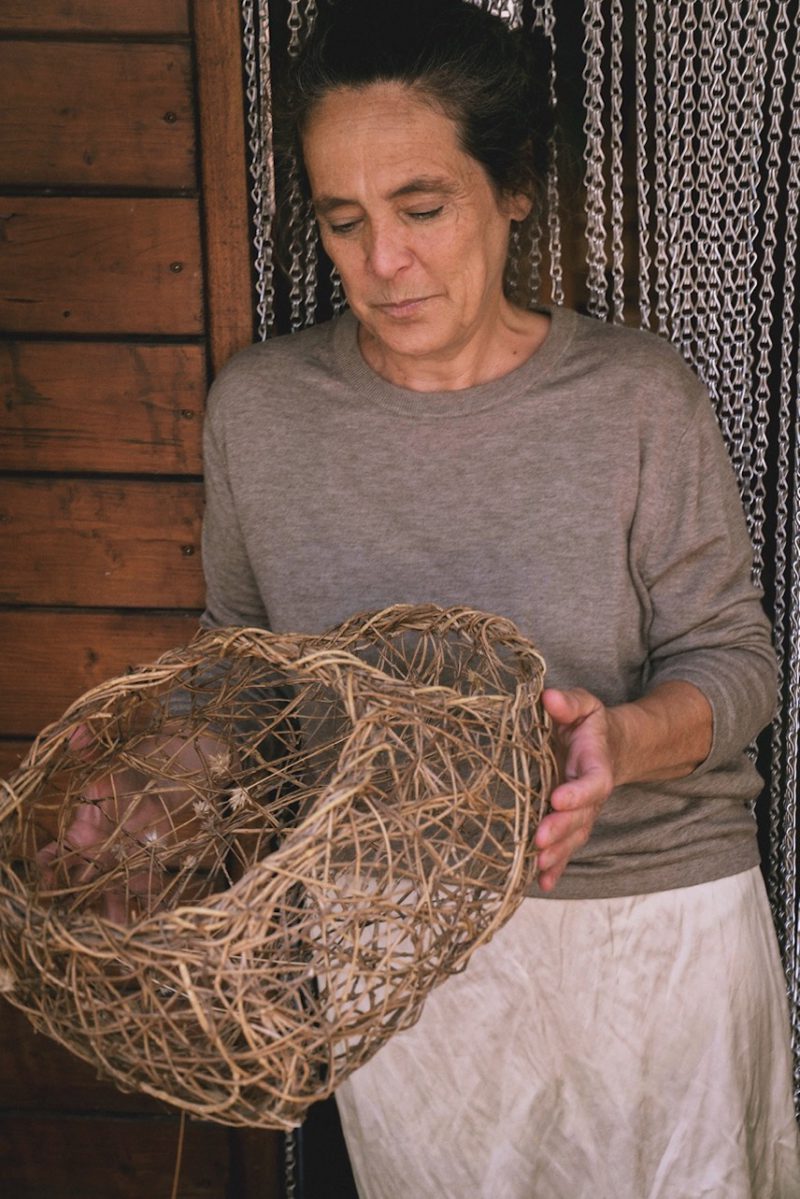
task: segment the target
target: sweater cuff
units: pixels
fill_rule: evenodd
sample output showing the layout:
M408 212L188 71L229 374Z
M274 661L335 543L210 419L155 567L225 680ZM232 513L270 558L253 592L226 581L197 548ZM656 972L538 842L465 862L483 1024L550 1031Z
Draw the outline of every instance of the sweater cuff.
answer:
M712 651L696 653L682 662L679 657L659 666L649 680L648 691L667 681L683 681L693 684L708 700L712 713L712 741L708 755L692 772L698 774L719 768L737 759L746 747L771 720L777 708L776 683L774 661L766 654L758 662L759 669L754 671L751 653L729 650L723 654Z

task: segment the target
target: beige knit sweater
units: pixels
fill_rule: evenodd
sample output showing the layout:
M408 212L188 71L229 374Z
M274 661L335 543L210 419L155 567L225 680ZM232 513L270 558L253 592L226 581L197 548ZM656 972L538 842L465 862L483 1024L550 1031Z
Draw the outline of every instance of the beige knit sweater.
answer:
M710 756L690 777L672 782L620 787L609 800L586 847L576 856L553 894L560 898L625 895L693 884L737 873L759 861L749 804L761 783L743 748L770 718L774 707L775 669L768 625L750 578L751 552L736 485L707 395L673 349L651 334L611 327L557 308L546 342L530 360L499 381L456 392L420 393L396 387L376 376L361 358L352 316L235 355L213 385L206 428L207 509L203 543L207 588L206 624L256 624L280 630L321 630L360 610L402 602L468 605L511 617L547 658L549 685L586 687L610 705L635 698L657 681L680 678L698 685L713 706L714 740Z

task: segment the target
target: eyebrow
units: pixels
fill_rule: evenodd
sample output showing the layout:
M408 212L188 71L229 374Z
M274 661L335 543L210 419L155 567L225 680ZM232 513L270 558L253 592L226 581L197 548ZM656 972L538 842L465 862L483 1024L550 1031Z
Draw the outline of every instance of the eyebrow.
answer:
M387 198L391 200L417 194L428 194L437 193L445 195L453 195L457 189L453 182L443 177L433 176L421 176L410 180L391 192ZM322 195L314 201L315 211L321 215L328 215L339 208L347 206L358 206L358 201L351 199L329 195Z

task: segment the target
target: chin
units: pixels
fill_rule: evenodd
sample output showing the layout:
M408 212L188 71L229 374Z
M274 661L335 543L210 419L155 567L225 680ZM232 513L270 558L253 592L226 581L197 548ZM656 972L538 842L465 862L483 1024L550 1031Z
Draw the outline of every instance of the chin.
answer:
M443 330L432 327L430 323L420 320L401 324L388 320L372 321L368 322L361 320L362 324L369 337L378 348L399 355L414 357L424 357L441 353L446 351L451 341Z

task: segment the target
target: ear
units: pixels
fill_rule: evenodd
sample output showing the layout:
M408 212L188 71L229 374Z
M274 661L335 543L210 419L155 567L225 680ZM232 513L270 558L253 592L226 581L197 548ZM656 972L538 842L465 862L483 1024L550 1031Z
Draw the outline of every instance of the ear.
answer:
M522 192L508 194L504 198L503 205L504 211L510 220L519 222L524 220L531 212L533 205L533 201L531 197Z

